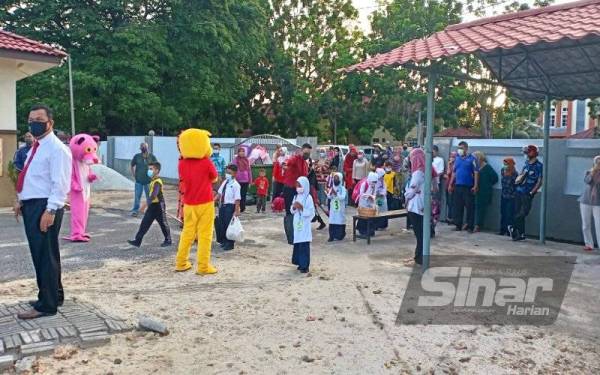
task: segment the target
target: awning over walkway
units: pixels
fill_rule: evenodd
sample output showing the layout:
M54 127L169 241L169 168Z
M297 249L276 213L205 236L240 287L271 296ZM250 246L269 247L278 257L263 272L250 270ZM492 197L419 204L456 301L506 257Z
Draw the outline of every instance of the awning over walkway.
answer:
M358 70L363 71L387 66L414 65L459 55L473 54L481 59L491 71L498 83L508 88L515 97L526 101L543 100L547 94L552 98L569 99L582 99L600 95L600 0L584 0L477 20L473 22L453 25L424 39L413 40L389 52L378 55L343 70L347 72Z

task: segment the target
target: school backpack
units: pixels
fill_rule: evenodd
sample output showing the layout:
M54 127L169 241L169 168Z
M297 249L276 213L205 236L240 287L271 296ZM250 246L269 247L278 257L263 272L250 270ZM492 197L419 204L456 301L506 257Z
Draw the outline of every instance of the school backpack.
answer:
M366 177L362 179L354 186L354 188L352 194L352 199L354 202L358 202L360 195L361 187L368 182Z
M285 209L285 201L283 197L279 196L273 199L271 206L273 212L279 213L284 211Z

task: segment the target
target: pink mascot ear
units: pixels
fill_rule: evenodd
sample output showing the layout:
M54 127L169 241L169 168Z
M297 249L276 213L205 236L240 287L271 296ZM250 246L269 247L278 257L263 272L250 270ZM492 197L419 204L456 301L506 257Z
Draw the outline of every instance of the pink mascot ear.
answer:
M92 136L92 137L95 141L97 143L101 142L100 141L100 137L96 135Z

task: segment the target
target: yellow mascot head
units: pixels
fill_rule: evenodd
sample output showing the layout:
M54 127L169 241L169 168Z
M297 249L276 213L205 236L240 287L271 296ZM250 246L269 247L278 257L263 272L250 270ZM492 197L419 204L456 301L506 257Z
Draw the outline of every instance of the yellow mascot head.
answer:
M207 131L201 129L191 128L184 131L179 135L178 144L180 153L183 158L196 159L201 159L210 157L213 153L210 141L211 134Z

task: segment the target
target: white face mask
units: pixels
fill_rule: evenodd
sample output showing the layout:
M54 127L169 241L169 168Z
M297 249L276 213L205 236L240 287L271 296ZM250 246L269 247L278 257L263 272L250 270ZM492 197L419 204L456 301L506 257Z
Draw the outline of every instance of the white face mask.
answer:
M304 192L304 188L302 187L298 187L297 189L296 187L297 194L303 194Z
M225 176L227 181L231 181L233 178L234 177L230 174L228 172Z
M460 147L457 151L458 155L460 156L464 156L465 154L465 150L461 148Z

